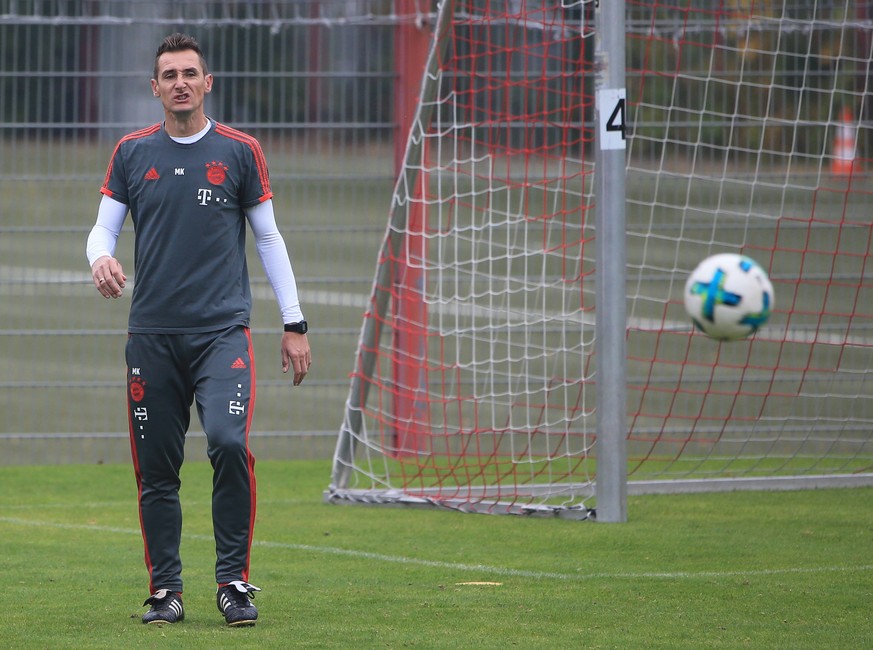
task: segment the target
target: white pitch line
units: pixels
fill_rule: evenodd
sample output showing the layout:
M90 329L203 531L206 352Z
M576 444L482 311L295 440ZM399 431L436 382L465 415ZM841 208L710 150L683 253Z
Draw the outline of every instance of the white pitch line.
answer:
M736 571L664 572L630 572L564 573L523 570L487 565L458 563L376 553L331 547L255 540L252 545L265 548L311 552L319 554L334 555L399 564L436 568L473 573L536 579L552 579L573 581L622 579L627 580L655 579L680 580L828 573L857 573L873 571L873 565L810 567L792 567L780 569L765 569ZM0 517L0 523L15 525L140 536L140 530L104 526L76 524L32 520L9 517ZM182 534L185 539L212 542L213 536L195 534Z

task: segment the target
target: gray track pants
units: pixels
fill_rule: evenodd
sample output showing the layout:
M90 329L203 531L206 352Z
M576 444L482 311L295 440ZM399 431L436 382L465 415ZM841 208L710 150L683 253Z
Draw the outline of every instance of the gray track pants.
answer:
M256 489L254 471L255 460L248 447L248 436L255 403L255 372L250 330L242 325L220 331L195 334L130 334L126 345L129 419L132 455L139 495L139 510L151 593L163 588L182 592L180 547L182 516L179 498L180 472L184 457L185 436L190 423L190 407L195 400L200 421L207 438L207 452L213 468L212 514L216 548L216 582L248 581L250 550L255 517Z

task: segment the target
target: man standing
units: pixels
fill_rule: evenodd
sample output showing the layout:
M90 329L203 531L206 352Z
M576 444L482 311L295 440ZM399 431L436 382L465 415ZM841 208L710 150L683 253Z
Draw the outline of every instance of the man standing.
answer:
M134 223L136 280L131 303L126 351L130 435L150 591L143 623L172 623L183 620L180 547L182 520L179 500L180 476L191 406L195 400L214 473L212 511L216 550L217 605L229 625L253 625L259 615L251 600L259 589L248 582L256 499L254 460L247 442L255 401L255 367L249 326L251 298L245 252L246 221L251 227L262 264L275 293L285 326L281 344L282 371L293 370L293 385L301 384L312 362L307 331L287 250L275 223L267 164L257 139L207 118L202 105L214 82L196 39L175 33L163 40L156 53L151 89L163 106L165 121L124 136L115 148L104 180L96 224L88 237L87 254L96 288L104 298L119 298L127 278L113 252L128 211Z

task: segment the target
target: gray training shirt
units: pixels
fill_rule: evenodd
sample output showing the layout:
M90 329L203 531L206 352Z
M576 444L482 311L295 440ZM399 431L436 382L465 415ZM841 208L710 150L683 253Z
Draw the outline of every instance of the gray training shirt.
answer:
M128 328L133 333L190 333L214 331L234 325L248 325L252 303L245 254L246 218L243 210L273 197L265 158L257 139L214 121L207 135L191 145L173 142L160 123L129 134L117 143L100 192L129 207L135 231L134 258L136 274Z

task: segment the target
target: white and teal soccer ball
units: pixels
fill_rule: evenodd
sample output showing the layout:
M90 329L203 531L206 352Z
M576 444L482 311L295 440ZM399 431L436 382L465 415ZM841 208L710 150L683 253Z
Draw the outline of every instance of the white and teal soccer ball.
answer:
M684 295L685 308L697 329L712 338L719 340L735 340L747 337L757 331L768 319L774 306L774 293L772 284L763 268L749 257L733 253L721 253L704 259L689 276L685 286Z

